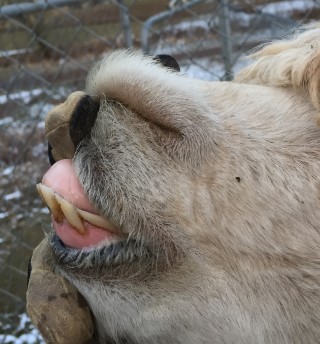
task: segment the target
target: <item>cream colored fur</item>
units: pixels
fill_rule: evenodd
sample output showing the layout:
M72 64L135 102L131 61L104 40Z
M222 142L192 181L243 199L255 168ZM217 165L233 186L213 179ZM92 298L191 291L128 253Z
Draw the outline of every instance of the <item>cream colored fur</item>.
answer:
M192 80L167 70L137 52L118 51L107 56L93 69L88 79L87 92L101 102L101 108L90 138L78 149L74 161L81 182L90 198L105 216L110 218L140 244L139 249L129 251L139 257L129 260L128 264L109 265L103 260L87 261L81 269L61 264L61 270L85 296L96 318L101 343L173 344L315 344L320 342L320 132L316 122L319 116L320 44L320 29L314 28L288 40L271 44L255 54L256 62L242 71L233 82L209 82ZM146 246L153 253L144 257Z
M304 90L309 93L310 98L317 109L320 110L319 90L320 84L320 78L319 74L320 60L319 36L320 28L320 24L312 24L312 26L307 26L302 29L306 32L293 35L290 39L277 42L266 46L259 51L249 56L257 61L241 71L237 77L236 81L247 83L252 83L274 87L290 87L300 92Z

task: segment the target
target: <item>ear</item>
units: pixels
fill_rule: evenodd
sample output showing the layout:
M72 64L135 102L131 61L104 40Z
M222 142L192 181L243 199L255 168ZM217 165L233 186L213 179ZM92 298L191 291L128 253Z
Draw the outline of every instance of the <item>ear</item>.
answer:
M180 72L180 67L178 63L172 56L163 54L162 54L155 56L154 59L165 67L166 67L173 70L173 71Z
M257 84L275 87L291 87L298 91L307 91L312 103L317 110L320 110L320 51L319 42L320 28L316 24L313 29L307 30L288 39L277 41L265 46L260 50L248 57L255 59L255 62L241 70L235 79L236 82Z

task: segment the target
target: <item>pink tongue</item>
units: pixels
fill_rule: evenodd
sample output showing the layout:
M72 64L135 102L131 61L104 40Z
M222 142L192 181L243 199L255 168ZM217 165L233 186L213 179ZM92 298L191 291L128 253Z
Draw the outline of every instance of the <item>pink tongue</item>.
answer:
M49 169L42 179L42 183L50 188L70 202L75 206L83 210L93 213L98 214L98 213L85 197L83 189L78 180L70 159L65 159L57 162ZM87 230L86 235L81 235L78 233L65 221L58 223L52 218L53 225L54 229L59 237L63 242L67 246L80 249L81 248L96 246L102 241L113 238L114 234L85 222L84 225Z
M53 219L53 216L51 216L54 229L59 237L63 242L66 246L79 249L87 247L93 247L97 245L101 242L107 239L111 239L114 235L104 230L94 226L86 222L85 221L84 225L87 230L87 234L83 235L78 234L70 225L69 223L65 221L59 224Z

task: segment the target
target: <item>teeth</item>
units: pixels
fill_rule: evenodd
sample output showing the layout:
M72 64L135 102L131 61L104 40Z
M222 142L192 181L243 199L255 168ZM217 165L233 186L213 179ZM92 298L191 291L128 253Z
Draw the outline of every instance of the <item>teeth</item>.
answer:
M56 222L60 223L63 221L64 217L59 204L55 198L55 195L52 189L42 184L37 184L37 189L41 197L47 205L53 216Z
M93 214L83 210L79 209L74 206L68 201L63 198L57 194L50 188L42 184L37 184L37 189L40 195L43 200L47 205L53 216L56 222L61 223L65 218L69 223L79 234L84 235L88 232L84 225L83 220L93 225L111 232L119 233L119 229L113 224L109 221L99 215Z
M84 226L81 219L78 214L75 207L70 203L55 193L55 197L59 204L64 215L69 223L79 234L84 235L85 235L87 231Z
M116 226L109 221L102 217L98 215L91 213L78 209L77 210L77 211L81 218L93 225L106 230L117 233L118 231Z

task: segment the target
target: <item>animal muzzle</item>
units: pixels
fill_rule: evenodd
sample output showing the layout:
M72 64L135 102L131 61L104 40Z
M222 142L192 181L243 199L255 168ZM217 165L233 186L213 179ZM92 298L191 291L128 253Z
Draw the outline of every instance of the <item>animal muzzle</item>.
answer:
M46 136L49 144L48 147L48 152L50 163L52 164L59 160L66 159L72 159L77 148L81 142L83 140L90 137L91 131L96 120L100 105L99 103L94 101L90 96L81 91L77 91L69 95L65 102L57 106L51 111L48 113L45 124Z

